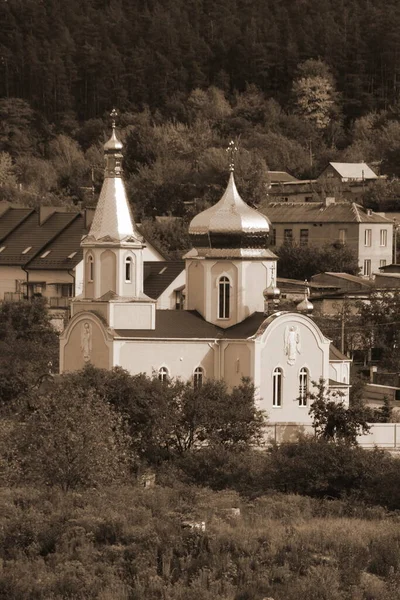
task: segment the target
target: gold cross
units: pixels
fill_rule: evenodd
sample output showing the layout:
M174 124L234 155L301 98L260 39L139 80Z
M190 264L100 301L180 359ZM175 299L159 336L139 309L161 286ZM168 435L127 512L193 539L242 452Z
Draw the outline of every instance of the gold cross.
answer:
M237 146L233 140L231 140L226 151L228 153L229 161L229 169L232 173L233 172L235 167L235 162L234 157L235 159L235 154L238 150Z
M115 129L116 125L116 118L118 117L118 113L116 109L114 107L113 109L110 114L110 115L112 119L112 128Z

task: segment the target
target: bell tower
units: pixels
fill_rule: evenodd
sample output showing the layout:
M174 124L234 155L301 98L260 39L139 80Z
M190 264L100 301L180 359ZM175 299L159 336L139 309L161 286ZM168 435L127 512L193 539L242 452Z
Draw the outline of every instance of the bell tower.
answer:
M116 120L117 114L114 109L111 114L112 120L112 135L104 146L105 166L104 180L89 233L80 243L83 249L84 271L83 294L71 303L71 316L78 318L78 314L96 313L109 327L117 329L155 329L155 311L156 301L149 298L143 292L143 239L136 227L131 211L122 175L122 150L123 146L116 133Z
M112 120L112 135L104 146L105 168L104 180L96 209L89 233L81 242L84 256L84 280L83 297L88 298L98 299L108 292L113 292L119 296L138 297L143 293L143 240L136 228L131 212L122 175L122 151L123 145L116 135L116 121L117 113L114 108L111 114Z

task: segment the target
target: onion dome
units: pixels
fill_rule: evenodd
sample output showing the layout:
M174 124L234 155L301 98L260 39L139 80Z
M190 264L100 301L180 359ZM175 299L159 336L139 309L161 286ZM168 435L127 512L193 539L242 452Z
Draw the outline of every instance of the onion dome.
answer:
M309 289L307 280L305 280L305 283L304 298L297 306L297 311L303 314L311 314L314 308L312 303L310 302L309 297L310 291Z
M117 138L116 131L115 118L117 114L114 109L111 114L113 119L111 136L104 146L105 160L105 173L102 187L91 226L88 236L83 240L82 245L90 244L94 242L118 243L122 241L142 246L142 237L137 230L131 211L122 175L122 153L123 143Z
M245 203L240 196L235 183L233 172L231 172L228 184L224 194L218 203L195 216L189 226L189 234L195 248L204 248L227 249L232 248L265 249L268 243L270 228L270 223L267 217Z

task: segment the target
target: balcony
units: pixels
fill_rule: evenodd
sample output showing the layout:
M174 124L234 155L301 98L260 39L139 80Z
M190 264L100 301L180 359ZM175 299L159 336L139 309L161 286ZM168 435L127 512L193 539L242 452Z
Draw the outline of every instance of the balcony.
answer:
M4 302L18 302L22 301L25 297L23 293L21 292L4 292Z
M72 298L68 297L51 297L47 299L50 308L68 308Z

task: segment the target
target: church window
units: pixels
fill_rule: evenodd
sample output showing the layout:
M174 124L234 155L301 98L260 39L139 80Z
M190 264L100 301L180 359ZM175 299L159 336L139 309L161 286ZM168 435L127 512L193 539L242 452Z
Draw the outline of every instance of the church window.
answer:
M230 282L227 276L222 276L219 280L219 290L218 319L230 319Z
M127 257L125 260L125 282L127 283L131 283L132 277L132 259L131 257Z
M162 382L167 382L169 375L168 369L165 367L161 367L158 372L158 379Z
M92 255L89 255L88 260L88 280L89 282L93 282L94 276L94 260Z
M307 369L303 367L300 371L299 376L299 406L307 406L308 390L308 382L309 378Z
M193 384L195 389L197 389L201 387L203 383L204 371L202 367L197 367L194 372L193 377Z
M281 368L276 368L273 373L273 407L282 407L282 379L283 373Z

